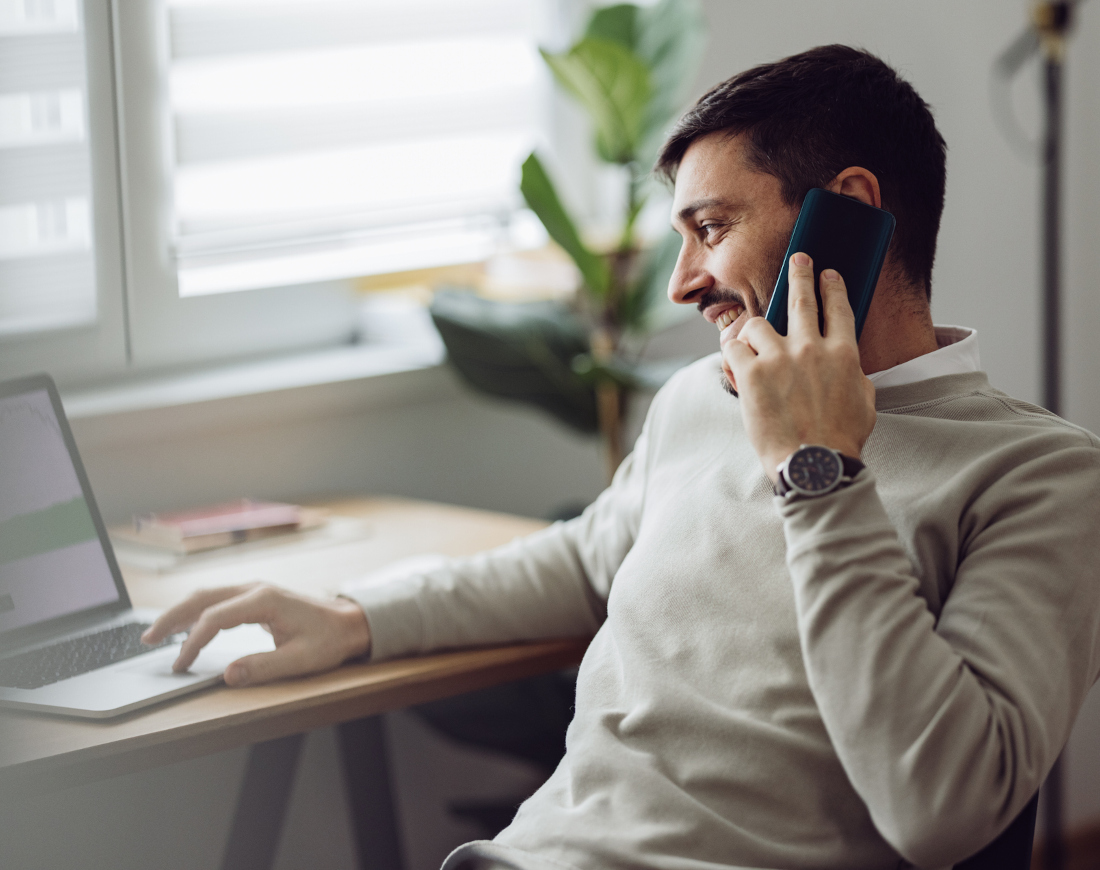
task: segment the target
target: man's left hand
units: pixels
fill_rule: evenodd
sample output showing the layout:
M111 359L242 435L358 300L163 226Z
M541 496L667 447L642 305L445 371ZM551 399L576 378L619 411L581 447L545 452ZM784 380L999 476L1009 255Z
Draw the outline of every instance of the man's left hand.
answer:
M748 321L734 340L722 343L723 362L738 392L748 436L773 483L778 479L777 466L803 444L819 444L857 458L876 421L874 386L862 372L854 320L842 277L832 269L822 271L820 289L824 311L824 336L820 332L812 262L807 254L795 253L789 263L788 336L780 336L768 321L759 316Z

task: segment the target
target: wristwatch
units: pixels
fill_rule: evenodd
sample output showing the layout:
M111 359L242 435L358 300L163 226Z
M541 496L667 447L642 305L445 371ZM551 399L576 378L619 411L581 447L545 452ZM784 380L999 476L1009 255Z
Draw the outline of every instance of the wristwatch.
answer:
M865 466L859 459L844 455L830 448L819 445L802 445L777 467L778 481L773 489L776 495L788 497L798 496L813 497L824 495L849 484Z

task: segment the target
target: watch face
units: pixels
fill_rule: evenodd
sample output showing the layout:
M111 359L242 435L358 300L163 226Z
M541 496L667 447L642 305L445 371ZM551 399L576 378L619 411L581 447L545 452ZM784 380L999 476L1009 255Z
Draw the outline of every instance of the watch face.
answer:
M842 475L842 466L837 454L827 449L815 446L800 448L791 458L786 469L787 478L793 487L807 493L818 493L826 491L833 487Z

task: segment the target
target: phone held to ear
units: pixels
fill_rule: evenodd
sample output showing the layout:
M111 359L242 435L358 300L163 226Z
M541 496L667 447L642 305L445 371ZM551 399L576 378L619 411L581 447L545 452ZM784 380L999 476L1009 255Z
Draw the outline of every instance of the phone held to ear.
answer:
M788 323L788 272L791 255L800 252L810 255L813 263L815 292L821 312L820 273L827 268L835 269L843 278L854 315L857 341L860 336L895 227L893 214L854 199L814 187L806 194L765 316L779 334L786 335Z

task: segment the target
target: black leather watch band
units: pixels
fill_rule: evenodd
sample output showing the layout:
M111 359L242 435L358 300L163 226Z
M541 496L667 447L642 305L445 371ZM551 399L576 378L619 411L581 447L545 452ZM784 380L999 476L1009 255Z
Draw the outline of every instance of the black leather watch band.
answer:
M844 474L845 477L850 479L854 477L867 466L858 458L854 458L844 454L839 454L841 458Z

